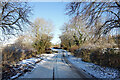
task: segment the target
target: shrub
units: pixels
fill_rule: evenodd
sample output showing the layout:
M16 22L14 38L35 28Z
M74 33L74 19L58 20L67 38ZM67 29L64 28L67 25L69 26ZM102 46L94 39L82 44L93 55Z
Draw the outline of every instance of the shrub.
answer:
M8 64L9 65L19 62L21 60L33 57L34 55L35 57L35 53L32 51L28 49L24 50L22 49L18 49L14 47L16 46L9 46L5 47L2 51L2 58L3 64Z
M110 67L119 68L120 67L119 63L120 65L120 54L113 49L109 48L107 48L104 53L103 50L98 49L93 51L92 52L90 56L90 58L91 62L92 62L99 65L103 66L107 67L105 66Z
M81 48L81 49L74 51L74 56L82 58L83 61L90 62L90 50L88 49Z
M113 49L111 48L103 49L97 48L99 49L90 49L92 50L82 48L80 49L79 49L75 51L74 52L74 56L82 58L83 61L90 62L100 65L105 67L109 67L120 68L120 51L118 50Z
M68 50L71 52L73 52L79 48L78 46L73 46Z

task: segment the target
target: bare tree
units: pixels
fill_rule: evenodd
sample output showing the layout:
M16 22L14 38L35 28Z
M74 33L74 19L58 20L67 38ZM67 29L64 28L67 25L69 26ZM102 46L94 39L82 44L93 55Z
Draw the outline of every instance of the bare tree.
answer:
M9 35L13 34L11 35L13 35L17 33L19 31L23 31L23 27L25 27L25 26L30 24L29 17L31 13L31 9L27 3L25 2L12 2L9 1L5 2L0 2L0 29L2 32L2 34Z
M46 19L40 18L36 18L34 22L33 30L34 38L33 46L37 51L38 54L45 52L45 49L50 47L51 46L51 42L50 42L52 38L51 32L52 34L52 28L53 26L51 22L44 20Z
M46 20L42 18L36 18L33 24L34 24L33 29L33 33L35 33L36 38L39 39L41 39L39 38L43 35L41 34L46 34L50 36L52 32L53 26L52 22Z
M97 29L95 35L99 35L98 37L100 37L100 35L104 34L106 34L112 30L110 29L116 28L120 28L120 2L118 1L116 2L72 2L67 5L67 14L69 15L76 14L77 17L78 15L83 17L84 20L87 21L87 27L95 27L97 25L98 25L98 20L101 21L102 24L98 26L97 26Z

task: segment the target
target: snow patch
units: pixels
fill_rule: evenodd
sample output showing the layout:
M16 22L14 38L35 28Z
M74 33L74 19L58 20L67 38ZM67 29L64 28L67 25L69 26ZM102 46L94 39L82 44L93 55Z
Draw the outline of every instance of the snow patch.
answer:
M118 78L120 73L119 72L117 69L110 68L106 67L102 67L98 65L95 64L82 61L81 58L77 58L71 55L71 56L68 57L68 59L72 64L78 68L83 69L83 70L97 78Z

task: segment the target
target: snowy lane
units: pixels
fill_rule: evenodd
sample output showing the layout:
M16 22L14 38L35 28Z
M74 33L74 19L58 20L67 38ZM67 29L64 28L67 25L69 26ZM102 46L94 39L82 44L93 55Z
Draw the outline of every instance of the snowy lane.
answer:
M62 53L59 53L57 56L56 60L55 73L55 78L81 78L81 76L71 69L69 65L67 64L66 63L62 57L63 56Z
M57 54L53 54L55 55L50 58L48 56L47 60L44 61L44 60L36 65L36 67L32 72L28 73L27 73L23 76L20 78L52 78L50 79L57 78L84 78L82 77L71 68L65 61L63 57L62 51L61 51Z
M114 78L119 80L120 76L119 78L119 71L115 69L109 68L105 67L107 68L102 67L98 65L96 65L92 63L88 63L81 60L81 58L77 58L71 55L71 53L61 49L57 50L58 52L59 53L51 54L42 54L45 56L41 57L44 59L41 62L37 63L37 64L32 72L28 73L27 73L23 76L19 78L50 78L52 80L61 78L65 78L67 79L71 78L75 79L75 78L79 80L83 79L84 80L86 78L88 80L89 77L89 79L104 78L111 78L115 79Z
M53 70L54 62L55 60L53 59L55 59L54 56L53 57L44 61L44 60L36 65L36 67L32 72L28 73L27 73L22 77L20 78L53 78Z

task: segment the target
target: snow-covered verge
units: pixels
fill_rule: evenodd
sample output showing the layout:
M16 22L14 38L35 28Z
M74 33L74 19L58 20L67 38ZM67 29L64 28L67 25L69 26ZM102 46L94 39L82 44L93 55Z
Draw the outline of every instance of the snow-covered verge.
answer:
M69 61L75 66L79 69L79 68L83 70L87 73L97 78L109 78L120 79L120 71L119 71L116 69L106 67L102 67L98 65L95 64L82 61L81 58L77 58L71 55L69 54L71 53L67 54L70 55L67 57L68 61Z
M38 57L34 57L29 59L26 59L21 61L16 64L12 65L8 65L8 68L6 68L10 70L6 70L4 74L2 75L2 79L4 79L7 80L5 79L10 80L15 79L22 75L23 75L27 72L30 72L34 70L37 66L36 67L37 63L42 62L40 63L46 62L46 61L54 56L54 54L42 54L40 57L38 54Z
M31 59L26 59L21 61L15 65L13 66L12 66L15 71L17 71L15 75L10 77L10 79L14 79L24 74L24 73L32 71L35 67L36 63L40 62L42 59L43 58L29 58ZM14 73L14 72L13 71L13 73Z

